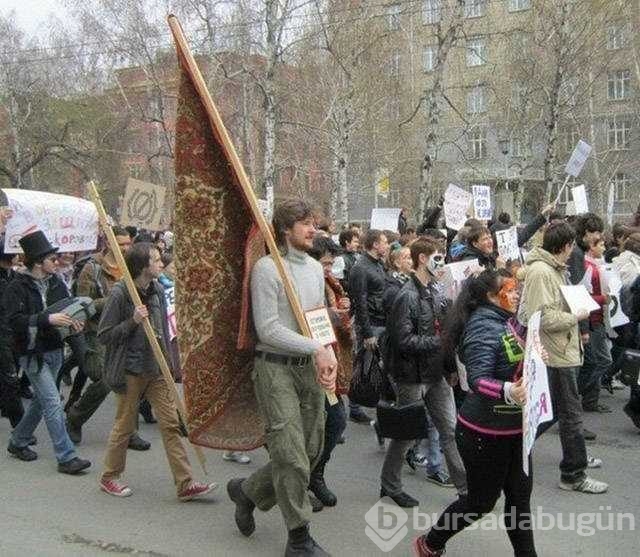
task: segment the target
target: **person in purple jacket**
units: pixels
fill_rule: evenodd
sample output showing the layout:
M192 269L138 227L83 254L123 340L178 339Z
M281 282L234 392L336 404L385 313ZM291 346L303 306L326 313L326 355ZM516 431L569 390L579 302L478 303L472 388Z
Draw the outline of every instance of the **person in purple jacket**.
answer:
M521 375L524 358L524 341L517 332L514 315L519 299L516 281L499 271L487 270L468 280L451 313L447 328L446 343L456 350L466 368L470 390L459 412L456 430L456 442L467 472L468 496L459 498L447 507L431 530L413 542L417 556L440 556L448 540L492 510L501 493L505 493L505 525L516 557L532 557L536 555L531 521L530 500L533 476L524 474L522 463L522 408L525 398L525 389Z

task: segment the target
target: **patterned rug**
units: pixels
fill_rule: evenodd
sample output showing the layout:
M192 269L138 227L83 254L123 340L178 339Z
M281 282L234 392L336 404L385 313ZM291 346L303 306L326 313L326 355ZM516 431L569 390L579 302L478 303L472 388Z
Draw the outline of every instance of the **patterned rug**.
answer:
M264 254L264 243L253 220L233 169L218 139L222 135L216 130L194 85L194 80L185 61L189 53L182 52L177 44L181 70L176 129L175 169L176 177L175 231L175 252L177 264L176 308L190 439L193 443L217 449L250 450L263 444L264 427L258 413L251 378L253 348L248 289L248 273L256 260Z

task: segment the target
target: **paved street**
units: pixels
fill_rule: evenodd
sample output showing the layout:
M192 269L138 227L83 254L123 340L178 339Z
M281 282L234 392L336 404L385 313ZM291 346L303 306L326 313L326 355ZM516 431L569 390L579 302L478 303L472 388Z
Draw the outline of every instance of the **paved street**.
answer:
M80 478L57 474L48 436L43 425L37 430L39 460L26 464L3 454L0 521L3 527L0 545L0 556L102 555L106 552L160 556L245 555L277 556L283 553L285 535L277 508L266 514L256 511L257 529L250 539L243 538L234 528L233 509L223 490L227 479L248 474L267 459L264 450L252 452L253 463L245 466L223 462L219 451L206 451L210 480L221 484L216 495L209 500L181 503L176 500L157 426L141 424L141 435L154 444L147 453L130 453L126 478L135 493L128 499L113 498L99 492L96 479L114 412L112 396L85 430L80 455L93 461L91 472ZM560 449L556 427L539 440L535 450L533 507L542 506L545 513L567 513L563 519L568 525L569 513L593 513L603 506L601 524L607 525L609 513L633 513L636 525L640 529L640 435L621 411L627 395L619 392L613 397L605 393L601 402L614 406L614 414L586 417L586 425L598 433L598 440L589 444L590 453L605 460L603 469L594 471L594 477L610 482L610 491L602 497L561 492L556 486ZM328 469L328 482L340 498L338 506L314 515L313 532L318 541L334 555L383 555L365 533L365 513L377 502L379 472L383 458L370 427L348 423L347 444L338 446ZM591 536L579 536L575 531L549 530L535 533L539 556L594 555L637 556L638 536L626 520L624 531L603 531ZM476 530L462 533L449 543L447 555L512 555L505 531L489 531L493 519L487 517ZM421 500L421 513L437 513L453 498L453 490L436 487L405 471L407 491ZM410 555L410 543L415 534L411 518L407 524L409 532L389 554ZM6 444L9 421L0 421L1 442ZM197 476L201 476L196 459L192 457ZM502 513L502 502L497 503L496 512Z

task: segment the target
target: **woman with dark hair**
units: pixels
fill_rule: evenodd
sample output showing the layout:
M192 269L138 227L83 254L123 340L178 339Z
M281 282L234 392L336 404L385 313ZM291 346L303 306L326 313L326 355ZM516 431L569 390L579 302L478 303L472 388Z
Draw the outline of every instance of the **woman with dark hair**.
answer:
M434 527L426 534L415 540L414 547L418 556L438 556L443 554L445 545L449 539L493 509L501 493L505 494L505 524L516 557L536 556L530 519L530 499L533 476L524 474L522 464L522 406L525 400L525 388L521 376L524 357L524 342L516 329L514 313L519 299L516 281L500 271L485 270L479 276L469 279L454 306L446 330L444 345L456 350L467 371L470 390L459 412L456 433L456 441L467 472L468 496L457 499L445 510Z

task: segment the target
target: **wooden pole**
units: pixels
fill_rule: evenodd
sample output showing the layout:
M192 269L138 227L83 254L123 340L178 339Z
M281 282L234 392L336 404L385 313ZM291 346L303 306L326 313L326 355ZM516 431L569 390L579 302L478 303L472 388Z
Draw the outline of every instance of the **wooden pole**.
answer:
M177 18L172 15L168 15L168 22L179 52L178 56L183 59L193 79L193 83L203 103L213 131L219 141L237 179L254 218L257 223L281 278L285 291L301 332L304 336L312 337L311 331L283 260L270 228L258 205L257 199L221 117L207 88L202 75L189 48L185 35ZM334 405L338 402L335 393L329 391L325 391L330 404Z
M567 185L569 180L572 177L569 175L567 175L563 184L558 193L557 197L555 198L554 205L557 205L563 192Z
M91 198L96 207L100 224L103 230L118 267L122 271L125 284L134 306L143 305L137 289L125 262L112 229L108 222L107 215L95 185L92 180L88 185L88 190ZM168 388L169 397L175 405L184 424L187 424L185 407L176 387L165 357L148 317L141 321L147 338ZM207 475L205 456L200 446L192 445L205 475Z

